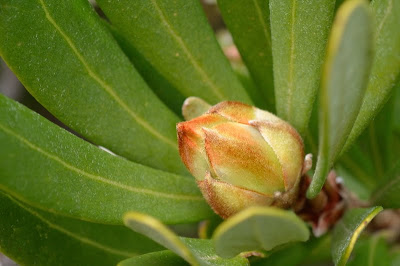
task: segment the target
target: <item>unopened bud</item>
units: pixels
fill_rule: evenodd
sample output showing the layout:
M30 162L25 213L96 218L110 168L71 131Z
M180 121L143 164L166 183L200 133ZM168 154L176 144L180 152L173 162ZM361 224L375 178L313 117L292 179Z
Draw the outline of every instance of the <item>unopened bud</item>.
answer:
M205 198L216 213L225 219L247 207L256 205L290 207L296 198L303 168L304 154L303 142L296 130L286 122L272 114L254 107L237 102L223 102L210 108L205 114L186 122L178 123L177 128L180 154L183 162L196 179L199 187Z

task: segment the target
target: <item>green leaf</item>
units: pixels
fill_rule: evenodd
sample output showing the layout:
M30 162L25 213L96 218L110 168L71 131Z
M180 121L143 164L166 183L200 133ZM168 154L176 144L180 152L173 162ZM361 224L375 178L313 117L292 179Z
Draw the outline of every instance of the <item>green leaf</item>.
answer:
M275 100L273 83L271 39L269 16L269 0L218 0L219 9L225 23L233 37L235 44L240 52L241 56L247 67L258 88L249 93L255 103L262 101L266 102L268 110L275 112Z
M294 213L276 208L266 207L251 207L233 216L222 223L215 231L213 237L215 244L217 254L225 258L230 258L244 251L250 251L259 249L270 250L277 246L291 242L298 241L306 241L309 237L309 231L306 225Z
M391 265L390 261L390 257L387 245L385 239L380 235L375 235L366 239L362 239L358 240L355 246L354 251L354 258L352 259L350 258L347 264L349 266L361 266L370 265L389 266Z
M121 226L96 224L54 215L30 207L0 192L0 250L18 263L29 265L114 265L122 259L161 249L156 243Z
M335 265L345 265L348 259L359 236L363 230L368 224L377 214L384 209L381 207L373 207L369 208L362 208L352 209L346 212L344 216L335 227L333 232L332 245L332 255Z
M139 213L130 212L125 215L124 220L125 225L137 232L143 234L172 251L184 259L192 265L248 265L247 259L240 257L229 259L224 259L217 256L211 240L179 237L171 230L157 220L150 216Z
M343 178L343 183L344 187L356 195L361 200L368 201L370 198L374 190L376 185L373 181L373 175L369 175L365 168L364 170L362 163L360 165L357 163L363 159L357 157L357 161L353 160L352 156L346 154L342 158L340 164L336 165L335 168L337 175Z
M25 1L5 0L0 5L0 55L34 97L53 114L64 123L92 142L105 147L118 154L134 161L160 169L180 173L187 173L179 156L176 141L175 124L180 120L170 110L159 101L132 66L111 35L104 26L87 1L83 0L74 1L40 0Z
M287 121L297 129L301 135L305 134L315 98L320 84L321 71L328 35L332 21L335 3L335 0L306 0L302 1L290 0L270 0L270 8L272 43L273 66L275 87L275 96L278 116Z
M317 238L313 238L308 241L304 243L297 243L280 246L276 248L271 251L272 254L268 254L266 258L260 259L251 264L253 266L270 266L293 265L315 265L317 261L320 263L316 265L325 265L320 262L331 261L331 256L329 251L330 243L330 239L329 235L323 237Z
M125 38L141 57L145 58L147 62L185 97L196 96L201 98L212 104L225 100L236 100L251 103L250 99L224 56L204 15L199 1L150 0L146 1L133 1L125 0L121 1L99 0L97 2L113 25Z
M375 0L371 2L371 7L375 20L375 34L374 38L375 48L375 54L370 75L368 84L361 108L345 146L344 151L348 148L368 125L378 113L387 101L395 85L400 73L400 33L399 29L400 13L400 2L395 0Z
M398 160L390 170L385 178L386 182L381 184L374 193L372 197L372 201L374 204L378 204L386 208L400 208L400 160Z
M312 198L318 194L322 187L329 171L340 152L353 125L360 107L362 100L368 75L371 56L371 40L372 36L368 2L361 0L349 0L342 5L337 14L332 30L328 45L326 59L323 71L322 80L322 86L320 96L320 105L319 126L320 130L319 139L319 153L315 173L307 193L307 197Z
M107 21L103 20L103 23L109 30L111 32L121 48L154 93L172 110L180 117L181 116L181 112L182 102L186 99L163 75L159 73L155 67L142 55L133 47L124 35L119 32L116 28Z
M122 223L122 216L126 211L133 210L148 213L168 223L178 223L196 221L211 216L212 212L204 200L193 179L164 172L131 162L103 151L62 129L17 103L0 95L0 189L30 205L65 215L96 222L105 223Z
M146 266L150 265L171 266L188 265L187 262L171 251L167 250L168 251L162 251L149 253L124 260L119 263L118 262L118 266Z

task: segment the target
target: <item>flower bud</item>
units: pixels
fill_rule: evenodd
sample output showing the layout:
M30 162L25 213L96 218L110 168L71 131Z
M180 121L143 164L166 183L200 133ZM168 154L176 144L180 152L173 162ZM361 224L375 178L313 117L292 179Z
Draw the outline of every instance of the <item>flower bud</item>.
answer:
M204 114L189 121L178 123L177 128L180 155L185 165L196 179L199 187L205 198L216 213L225 219L247 207L256 205L290 207L293 203L297 195L304 159L304 149L302 140L296 130L286 122L270 113L242 103L228 101L213 106Z

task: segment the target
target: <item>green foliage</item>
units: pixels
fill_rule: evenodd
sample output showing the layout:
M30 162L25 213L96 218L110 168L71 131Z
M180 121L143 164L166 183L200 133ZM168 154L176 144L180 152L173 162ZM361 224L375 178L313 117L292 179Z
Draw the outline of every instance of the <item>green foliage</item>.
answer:
M275 90L277 110L278 116L290 122L303 136L307 127L313 104L320 83L321 71L328 35L331 26L335 1L331 0L319 1L321 0L292 1L270 0L272 47Z
M235 256L244 251L257 250L270 250L277 246L291 242L308 240L309 236L309 231L305 224L293 213L286 211L269 207L253 207L245 210L222 223L215 231L213 238L215 242L216 251L220 256L229 258Z
M175 126L182 118L191 119L213 104L226 100L238 100L274 112L294 126L304 138L308 151L318 156L316 168L307 196L311 198L318 195L331 168L335 168L348 188L366 205L400 209L400 78L400 2L396 0L301 0L217 0L222 17L241 55L243 73L235 73L219 46L198 0L96 0L105 16L99 16L87 0L0 0L0 55L33 97L77 135L72 134L12 100L0 95L0 251L23 265L175 265L289 265L327 262L330 243L334 264L343 266L349 259L349 265L394 265L400 256L392 250L380 235L364 236L359 244L355 244L363 229L383 208L375 207L349 209L331 232L321 239L309 238L309 230L303 221L291 211L258 207L248 209L222 222L215 217L179 158ZM188 226L187 237L180 236L164 224L195 223L210 219L200 224L199 235L207 239L196 238L195 225ZM189 96L199 109L181 111L183 101ZM109 155L102 147L115 153Z
M153 252L138 256L122 261L117 265L119 266L141 266L156 265L173 266L188 265L187 262L171 251L167 250L169 251L165 251Z
M350 259L348 263L349 266L379 265L382 266L398 265L396 264L391 264L391 260L388 246L383 236L377 235L367 239L360 239L357 243L354 249L354 258Z
M135 51L136 56L142 58L154 68L145 75L151 75L155 72L160 75L176 89L181 94L180 106L186 97L193 96L201 97L212 105L224 100L236 100L251 103L248 95L229 65L229 63L218 46L214 35L206 20L198 1L164 1L160 0L138 1L131 1L127 0L121 1L99 0L97 2L105 13L107 17ZM168 95L168 91L161 92L162 88L158 88L161 95Z
M65 264L84 265L92 264L101 265L106 265L115 264L122 259L161 249L157 244L141 235L135 233L122 226L104 225L91 223L80 220L72 219L48 213L35 209L1 193L0 194L0 251L4 252L17 262L22 264L53 265L61 265Z
M372 41L371 43L372 32L368 7L365 1L356 0L346 2L339 10L336 16L328 44L326 58L321 83L319 121L320 127L319 134L319 149L318 160L315 173L311 184L307 193L308 197L313 198L318 194L324 183L328 173L343 147L357 116L364 92L370 66Z
M224 259L217 256L211 240L187 238L178 237L176 234L157 220L152 217L138 213L128 212L124 218L125 225L135 231L145 235L172 251L192 265L248 265L246 258L238 257L230 259Z
M259 90L254 90L249 93L255 103L261 108L265 107L268 111L275 112L275 101L273 79L270 23L269 4L269 0L218 0L218 5L224 20L233 37L235 43Z
M341 220L336 226L333 233L332 244L332 255L335 265L345 265L353 249L357 239L361 233L368 224L377 214L384 209L381 207L372 207L364 209L362 208L357 209L353 209L347 212Z
M1 172L0 189L26 203L53 212L95 222L121 224L123 214L131 209L153 215L169 223L179 223L199 220L210 216L211 212L201 195L192 179L150 168L107 153L60 128L21 105L5 97L0 94L0 140L2 147L0 151L0 166ZM169 209L172 204L175 208ZM24 167L20 166L23 161Z
M400 17L400 2L395 0L375 0L371 2L371 8L374 16L375 30L374 36L375 48L375 54L369 79L362 105L352 130L346 143L345 149L351 145L354 141L368 125L375 116L387 101L398 79L400 72L400 32L398 28Z
M49 0L23 1L2 1L0 12L0 54L24 85L36 99L60 120L89 140L131 160L164 170L180 173L187 173L180 161L176 144L175 125L179 120L152 92L130 63L92 9L87 1L53 1Z

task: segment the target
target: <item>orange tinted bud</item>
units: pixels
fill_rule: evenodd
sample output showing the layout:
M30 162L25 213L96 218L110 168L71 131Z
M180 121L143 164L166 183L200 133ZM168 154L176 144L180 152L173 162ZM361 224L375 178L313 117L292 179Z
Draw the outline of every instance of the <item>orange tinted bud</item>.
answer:
M290 207L297 196L298 187L303 168L304 154L303 142L297 131L286 122L272 114L254 107L237 102L223 102L210 108L205 114L186 122L182 122L177 125L180 155L187 168L195 177L204 196L215 212L224 218L228 217L247 207L255 205L273 205L283 207Z

